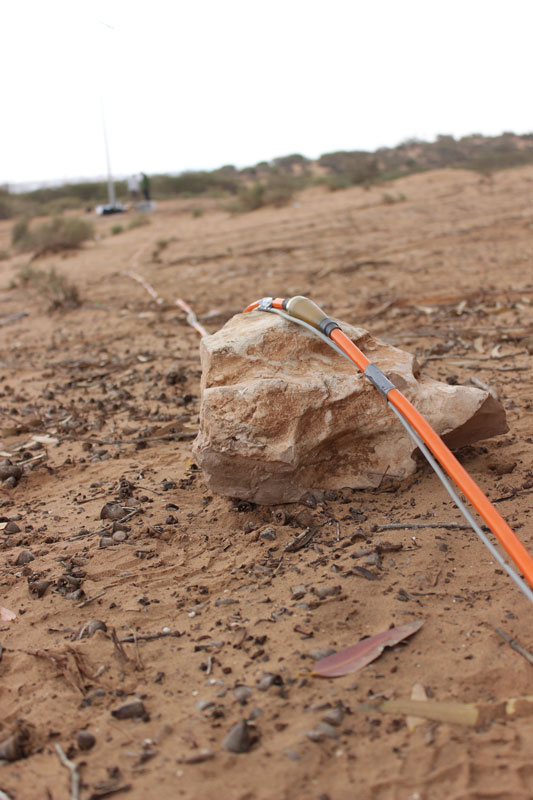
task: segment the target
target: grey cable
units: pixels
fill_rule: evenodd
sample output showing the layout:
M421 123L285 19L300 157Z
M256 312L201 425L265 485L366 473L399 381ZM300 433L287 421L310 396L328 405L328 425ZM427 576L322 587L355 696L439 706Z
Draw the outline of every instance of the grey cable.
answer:
M387 404L399 420L413 441L421 451L443 485L445 489L474 531L495 559L529 600L533 603L533 591L506 561L482 530L470 512L465 506L452 486L444 471L427 446L408 420L406 420L398 409L387 399ZM292 323L298 324L320 338L339 354L348 360L353 367L353 362L345 352L333 341L319 330L304 321L289 315L279 309L271 308L267 310L272 312Z

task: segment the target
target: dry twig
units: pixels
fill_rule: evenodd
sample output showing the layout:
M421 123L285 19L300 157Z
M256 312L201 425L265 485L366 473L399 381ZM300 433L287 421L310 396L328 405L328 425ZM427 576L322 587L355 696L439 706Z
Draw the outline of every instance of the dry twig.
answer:
M533 665L533 654L532 654L524 648L514 639L502 629L499 627L495 627L496 633L504 639L510 646L514 650L524 657L529 663Z
M61 746L56 743L55 746L56 751L61 762L71 773L71 800L79 800L80 778L77 765L72 761L68 759Z

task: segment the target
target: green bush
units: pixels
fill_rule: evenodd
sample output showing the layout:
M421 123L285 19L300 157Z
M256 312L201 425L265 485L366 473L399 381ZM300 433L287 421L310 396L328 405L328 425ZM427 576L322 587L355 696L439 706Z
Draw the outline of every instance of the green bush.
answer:
M122 225L118 224L112 226L110 230L112 236L113 235L117 235L123 232L124 229Z
M31 288L50 302L49 310L65 310L79 307L82 303L77 285L69 282L63 273L58 273L53 266L48 270L37 269L29 263L19 267L18 274L20 285Z

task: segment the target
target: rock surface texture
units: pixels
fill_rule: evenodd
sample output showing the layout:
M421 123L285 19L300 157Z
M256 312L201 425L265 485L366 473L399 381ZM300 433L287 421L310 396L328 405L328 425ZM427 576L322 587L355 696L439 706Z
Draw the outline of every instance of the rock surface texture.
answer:
M270 313L254 312L237 315L215 334L201 340L202 392L199 434L193 448L211 491L264 504L295 502L312 489L376 488L384 478L402 479L415 472L414 445L377 390L352 366L311 333ZM341 322L342 329L409 399L452 448L507 432L505 410L488 392L460 385L452 386L419 376L415 357L374 338L366 331Z

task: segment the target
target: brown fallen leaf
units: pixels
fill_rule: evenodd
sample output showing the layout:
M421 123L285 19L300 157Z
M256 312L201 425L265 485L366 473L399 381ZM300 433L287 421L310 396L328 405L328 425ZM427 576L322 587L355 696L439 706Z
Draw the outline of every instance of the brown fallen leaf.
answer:
M321 677L336 677L345 675L358 670L375 660L383 651L385 647L391 647L418 631L423 626L423 620L417 620L402 626L390 629L374 636L364 639L353 646L333 655L320 660L316 663L312 674Z
M0 606L0 620L3 621L11 621L15 619L16 619L16 614L8 609L2 606Z

